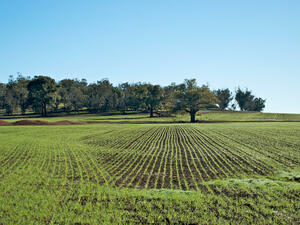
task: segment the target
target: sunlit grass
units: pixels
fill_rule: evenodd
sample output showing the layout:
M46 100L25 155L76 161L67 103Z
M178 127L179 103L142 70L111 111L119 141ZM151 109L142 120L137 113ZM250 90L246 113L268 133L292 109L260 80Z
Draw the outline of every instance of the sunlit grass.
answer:
M298 224L300 219L299 211L300 203L299 165L300 123L235 123L229 124L105 124L58 126L30 126L0 127L0 224L124 224L128 223L145 224L149 223L218 224L230 223L245 224ZM168 186L168 180L171 176L172 185ZM195 165L199 166L197 170L193 169ZM212 177L205 178L205 174Z

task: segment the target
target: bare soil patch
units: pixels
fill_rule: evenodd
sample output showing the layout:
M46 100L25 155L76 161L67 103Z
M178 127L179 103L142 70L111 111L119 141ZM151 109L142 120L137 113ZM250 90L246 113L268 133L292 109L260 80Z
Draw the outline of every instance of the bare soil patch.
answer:
M5 121L0 120L0 126L10 125L10 123Z
M54 122L43 121L39 120L21 120L13 122L8 122L0 120L0 126L26 126L43 125L75 125L88 124L87 122L75 121L70 121L66 120Z

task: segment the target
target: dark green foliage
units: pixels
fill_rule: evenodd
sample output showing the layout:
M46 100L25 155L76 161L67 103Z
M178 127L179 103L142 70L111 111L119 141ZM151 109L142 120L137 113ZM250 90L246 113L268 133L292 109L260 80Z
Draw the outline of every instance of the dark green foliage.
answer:
M147 84L146 86L147 90L146 98L145 101L147 106L148 106L150 113L150 117L153 117L153 111L158 108L163 99L163 89L158 85Z
M261 98L256 98L252 93L252 92L247 89L244 91L239 88L238 89L236 92L235 100L236 100L239 106L241 111L261 111L264 109L266 100L264 100Z
M77 80L66 79L59 81L60 88L59 93L60 99L60 103L64 104L63 105L63 109L68 112L72 111L73 110L78 112L78 111L86 105L87 97L87 84L86 80L80 80L82 81Z
M262 99L262 98L254 98L251 102L249 106L249 110L252 111L260 111L258 112L262 111L265 107L265 101L267 101Z
M252 92L247 89L244 91L242 91L239 87L238 90L236 92L235 100L236 100L239 106L241 111L243 111L247 110L248 104L252 101L253 97L251 93Z
M130 84L126 82L127 83L120 84L117 89L116 92L116 93L118 97L118 103L117 108L125 114L128 109L129 109L131 105L132 93L132 88Z
M53 104L56 99L58 87L54 79L51 78L46 76L36 76L29 82L28 87L28 92L29 90L28 99L28 104L32 106L32 108L37 112L41 112L42 116L46 116L47 114L47 106Z
M171 85L164 87L164 101L162 102L163 106L166 110L175 110L174 106L175 106L177 102L176 95L177 92L179 87L175 83L171 83Z
M218 101L214 93L205 85L201 86L202 87L197 86L196 80L195 79L191 79L191 80L186 79L184 83L179 85L176 93L177 101L176 108L178 109L182 109L189 113L190 113L191 118L191 122L195 122L196 121L195 117L197 112L201 109L204 109L208 107L217 103Z
M139 110L143 111L147 110L147 106L145 100L146 102L147 93L147 89L145 84L139 83L137 83L133 85L133 98L132 105L134 110Z
M124 83L119 86L117 90L118 96L118 101L119 107L123 113L127 110L132 109L130 110L138 111L136 110L145 111L149 111L150 113L150 117L153 117L154 110L158 109L163 99L163 90L160 85L154 85L150 84L138 83L132 84Z
M44 76L36 76L32 79L22 76L20 73L16 79L11 76L8 83L0 85L0 108L5 110L8 115L20 112L23 114L28 110L40 113L44 116L49 112L78 112L82 110L86 110L93 112L122 111L124 114L128 111L150 112L150 117L154 117L154 113L161 115L166 115L179 110L183 110L191 114L191 122L196 122L196 114L200 109L210 110L219 109L224 110L228 108L235 110L235 103L229 108L229 104L233 98L229 89L219 89L212 92L207 85L197 86L196 79L185 80L184 83L177 85L174 83L165 87L148 83L124 83L116 87L106 79L89 84L85 79L80 80L74 79L64 79L57 83L54 79ZM242 111L262 111L265 106L265 100L256 97L252 95L251 91L243 91L239 88L236 92L235 99Z
M116 103L116 97L115 93L116 91L112 84L106 79L102 79L104 80L98 81L95 83L88 85L87 90L87 106L90 111L106 111L114 109L117 104Z
M17 105L17 100L14 94L15 94L13 88L9 85L7 85L5 89L5 96L4 103L3 105L7 115L10 115L14 113L17 109L18 103Z
M15 94L15 98L17 99L17 103L20 108L22 114L25 114L27 107L28 107L27 102L28 95L28 91L27 87L30 80L29 79L31 78L27 77L27 78L22 76L20 73L16 80L12 82L13 87Z
M23 113L24 115L28 106L27 103L28 93L27 86L29 82L29 78L24 77L20 74L18 74L18 76L15 80L13 76L10 76L9 81L6 85L1 85L0 90L0 101L1 99L0 107L5 109L5 110L8 115L21 111L22 115Z
M228 88L226 89L219 89L214 91L214 93L218 99L219 101L218 100L218 105L221 110L225 110L229 105L229 104L232 100L233 98L232 94Z

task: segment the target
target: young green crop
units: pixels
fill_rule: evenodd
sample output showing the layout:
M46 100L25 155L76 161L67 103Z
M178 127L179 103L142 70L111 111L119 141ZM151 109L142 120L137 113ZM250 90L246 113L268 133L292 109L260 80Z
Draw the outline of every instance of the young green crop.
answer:
M32 126L0 127L0 224L107 224L128 223L145 224L150 223L215 224L231 223L262 224L299 224L300 190L299 180L300 174L300 129L300 123L278 123L197 124L102 124L63 126Z

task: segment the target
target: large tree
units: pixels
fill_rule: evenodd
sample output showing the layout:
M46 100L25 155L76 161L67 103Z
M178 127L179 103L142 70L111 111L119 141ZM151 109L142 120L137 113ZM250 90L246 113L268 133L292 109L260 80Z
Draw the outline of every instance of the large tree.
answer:
M228 88L226 89L219 89L214 91L214 93L218 99L219 100L218 105L221 110L225 110L229 105L229 104L232 100L233 98L232 94Z
M4 93L4 97L3 106L7 115L12 115L17 109L17 100L14 93L14 89L11 81L13 80L13 76L12 75L9 77L9 81L5 86Z
M158 85L147 84L146 86L147 92L145 100L146 105L147 105L150 112L150 118L154 117L154 110L156 110L159 106L161 103L163 99L163 89Z
M7 84L5 87L4 93L5 93L3 101L3 106L5 110L7 115L12 115L16 110L17 112L18 104L17 99L15 95L15 93L13 87Z
M106 79L104 79L100 81L97 81L97 83L90 84L88 87L88 109L91 111L106 111L114 109L116 104L115 93L115 89L112 84Z
M3 104L7 114L10 115L17 112L21 109L22 114L25 114L25 112L27 105L27 96L28 92L27 89L27 85L29 81L28 78L23 77L19 72L17 79L16 79L11 75L8 82L5 86Z
M116 91L116 94L118 98L118 101L117 106L120 111L122 111L123 114L126 114L126 112L129 108L131 105L131 100L133 93L132 93L133 91L131 85L127 82L119 85Z
M145 110L146 108L145 99L146 101L147 90L145 85L140 83L136 83L130 84L128 82L124 83L123 83L118 86L115 93L117 97L117 109L124 113L125 114L127 110Z
M36 76L29 82L28 87L28 92L29 90L28 99L28 103L32 106L34 110L40 112L43 116L47 116L47 106L53 104L56 98L58 87L54 79L51 78L46 76Z
M131 103L133 107L134 110L140 110L145 111L149 108L148 107L146 103L146 100L148 93L146 84L139 83L135 83L132 88L133 92L131 93L133 94L131 98Z
M62 110L68 112L83 109L87 109L90 111L106 111L119 110L124 113L128 110L150 112L150 117L152 117L157 109L170 110L174 110L183 109L190 113L191 121L195 122L196 112L200 109L210 109L218 106L222 110L229 108L229 104L232 99L231 92L227 89L220 89L213 92L206 85L198 86L195 79L187 80L182 84L178 85L174 83L166 87L144 83L135 83L131 84L125 83L115 87L106 79L88 85L86 80L68 79L61 80L58 86L52 78L44 76L37 76L32 79L26 78L20 74L15 80L11 75L8 84L0 84L0 108L5 109L7 114L11 114L21 111L23 115L28 107L46 117L47 110L58 111ZM235 99L237 103L242 111L261 111L265 108L265 99L255 97L249 90L244 91L239 88L236 92ZM236 108L233 104L232 108Z
M19 107L21 111L22 114L25 114L27 107L28 107L27 102L28 95L28 91L27 87L30 80L30 78L29 77L25 77L20 73L18 73L18 77L15 79L11 76L8 84L7 85L8 89L12 89L11 90L16 101L16 103Z
M236 92L235 100L236 100L239 106L241 111L261 111L264 109L266 100L262 99L263 98L258 98L253 95L252 92L247 89L244 91L239 88L238 89Z
M249 111L256 111L260 112L265 108L265 104L266 100L261 98L255 98L250 102L248 107Z
M176 109L183 109L190 114L190 120L192 123L196 122L196 114L200 109L204 109L210 106L214 105L218 102L217 98L213 92L211 91L207 85L202 85L200 88L197 84L195 79L189 79L191 80L186 79L184 83L180 85L179 85L176 96L177 96L177 100Z
M178 85L175 84L177 83L171 83L171 84L163 88L164 90L164 98L162 103L164 110L170 111L175 110L174 106L175 106L177 102L177 98L176 94L178 89Z
M86 93L87 84L85 80L80 81L76 79L64 79L59 82L60 88L59 93L60 97L60 101L63 105L64 110L70 112L71 110L78 111L84 106L87 98Z
M251 101L253 100L254 96L253 97L252 92L247 89L244 91L239 88L238 88L236 92L235 99L238 104L241 111L245 111L248 110L248 106L249 106Z

